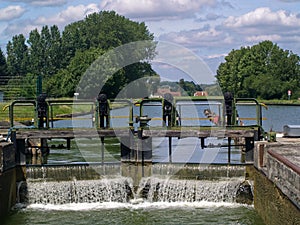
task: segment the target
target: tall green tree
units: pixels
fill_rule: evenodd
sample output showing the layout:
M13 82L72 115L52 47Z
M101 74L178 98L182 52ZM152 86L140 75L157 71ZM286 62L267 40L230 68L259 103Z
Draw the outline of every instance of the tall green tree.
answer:
M74 70L75 66L73 59L79 57L77 54L78 50L82 54L89 54L90 48L92 52L96 49L100 49L105 52L107 52L116 47L132 42L146 40L153 41L153 34L150 33L144 23L134 22L113 12L102 11L104 12L96 13L87 16L84 20L73 23L66 27L62 35L63 50L66 60L65 64L69 64L67 71L64 71L64 80L73 80L72 88L68 91L68 96L73 95L74 89L79 83L78 77L82 76L84 71L78 71L78 73ZM128 47L127 51L115 56L108 54L107 62L116 62L124 65L127 59L136 59L132 65L129 65L115 73L107 80L101 80L101 72L105 77L108 73L115 68L98 68L93 76L92 74L79 89L85 93L90 93L97 92L97 84L105 82L102 92L106 92L109 97L115 97L118 93L126 84L142 77L155 74L151 67L146 61L153 57L155 53L155 45L145 45L141 44L138 48ZM74 74L77 74L76 79L74 79ZM88 87L93 91L87 91ZM73 74L66 72L73 71ZM98 92L93 94L97 96ZM85 96L89 98L94 96Z
M94 60L95 60L105 52L98 48L92 48L89 50L83 51L77 51L75 55L72 59L70 63L66 68L59 70L59 72L53 76L48 78L45 85L46 87L45 89L48 94L52 96L57 97L67 96L72 97L76 89L76 87L80 80L82 75Z
M288 50L281 49L278 45L273 43L270 41L264 41L251 47L244 48L244 47L239 50L232 50L225 58L225 62L221 63L217 71L217 79L223 91L230 91L237 97L250 97L266 99L287 99L287 90L293 90L295 93L300 91L299 87L300 81L300 60L299 56Z
M37 29L31 31L28 38L27 42L29 46L28 50L29 54L29 60L28 58L29 64L27 70L28 73L32 73L38 75L43 75L44 77L51 76L57 73L62 66L63 57L62 48L62 42L60 32L57 26L53 25L50 29L46 25L42 29L40 34Z
M9 41L7 45L7 63L8 73L12 76L23 76L27 73L28 59L28 49L26 43L25 45L26 40L24 36L25 35L19 34L21 35L17 35L12 38L12 41Z
M43 66L43 62L42 58L44 57L43 52L43 50L41 40L41 36L37 29L35 29L30 32L27 42L29 46L28 53L29 51L29 71L34 74L39 75L41 71L40 71Z
M56 25L54 25L50 27L50 41L49 56L48 54L49 60L49 66L48 75L51 76L57 73L62 66L62 63L64 56L62 52L62 40L61 35L59 29Z
M6 59L3 52L1 48L0 49L0 84L6 84L7 82L7 74L8 76L7 70L7 66Z
M66 26L61 34L56 24L49 28L47 25L43 26L40 32L36 29L31 31L26 46L26 41L24 35L17 35L7 44L7 61L8 73L13 76L19 76L24 77L28 74L26 82L31 78L42 75L44 79L45 90L55 96L72 96L84 72L96 58L112 49L127 43L144 40L153 41L153 34L150 33L144 23L135 22L128 19L113 12L105 11L89 15L83 20L75 22ZM147 60L151 59L155 53L155 44L151 44L130 49L123 55L117 55L112 58L106 60L124 62L128 59L136 59L132 65L129 65L112 75L107 81L105 89L110 97L117 95L119 90L127 84L142 77L155 74ZM85 89L97 87L97 80L93 80L99 76L98 71L91 79L86 87L81 87ZM108 71L102 70L104 76ZM109 71L114 68L108 68ZM25 94L24 90L21 95Z

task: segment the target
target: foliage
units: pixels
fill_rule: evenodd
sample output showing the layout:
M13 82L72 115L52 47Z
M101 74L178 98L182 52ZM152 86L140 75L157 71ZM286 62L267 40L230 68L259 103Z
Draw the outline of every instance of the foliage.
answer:
M26 75L28 64L28 48L25 43L25 39L24 35L20 34L21 35L17 35L12 38L12 41L9 41L7 45L7 65L8 73L12 76L22 76Z
M202 91L202 89L199 84L196 84L192 81L184 81L184 79L180 79L178 84L181 88L181 92L183 92L180 94L184 95L193 96L196 91Z
M282 49L278 46L270 41L264 41L251 47L243 47L239 50L232 50L225 58L225 62L220 64L216 77L223 91L224 92L229 91L234 93L235 97L249 97L263 99L287 99L287 91L291 90L295 93L292 97L297 98L296 92L300 94L299 84L300 82L300 57L292 52L287 50Z
M181 91L181 95L184 96L193 96L196 91L201 91L203 90L202 85L196 84L192 81L185 81L184 79L180 79L178 82L166 81L164 81L160 82L160 86L169 86L172 91Z
M129 58L135 59L134 64L128 65L110 76L104 89L112 97L116 96L119 90L128 83L145 76L156 75L147 61L153 57L155 53L155 45L153 41L153 34L150 33L144 23L135 22L113 12L103 11L102 12L90 14L83 20L72 23L66 26L61 33L56 25L50 27L46 26L42 27L41 31L35 29L30 32L28 40L26 40L23 34L15 35L7 45L7 60L6 58L7 71L10 76L19 77L23 81L28 81L28 79L40 75L43 77L44 85L44 90L49 96L62 97L72 97L82 77L91 64L102 55L114 48L131 42L147 40L152 43L141 47L144 50L138 51L131 49L121 60L125 61ZM31 89L26 90L16 89L16 96L21 96L23 97L32 96ZM95 84L97 80L93 81L99 74L94 74L90 78L88 85L80 88L88 89ZM98 95L99 90L93 92L94 97ZM0 53L0 70L1 68L1 55ZM106 73L108 70L101 70ZM114 67L109 69L113 71ZM15 79L9 83L15 82Z
M0 85L6 85L8 80L8 73L6 59L0 47Z

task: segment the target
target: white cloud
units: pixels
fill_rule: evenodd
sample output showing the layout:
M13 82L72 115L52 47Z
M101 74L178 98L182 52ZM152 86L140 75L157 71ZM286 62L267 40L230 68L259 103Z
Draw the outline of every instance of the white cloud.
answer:
M188 16L189 17L194 16L193 14L199 11L203 7L216 5L216 0L159 0L161 1L153 0L103 0L100 5L101 9L106 10L113 10L122 15L127 16L131 18L146 18L155 20L158 19L162 19L179 18Z
M20 17L24 14L26 10L20 6L16 5L14 6L8 6L5 8L1 8L0 11L0 21L7 21L15 19Z
M98 8L97 4L91 4L87 5L84 5L70 6L66 9L57 14L53 15L49 17L42 16L35 19L30 19L19 21L17 22L19 23L11 23L4 29L2 34L6 36L11 36L22 33L26 36L28 35L30 31L36 29L36 27L39 31L42 27L42 26L49 25L49 26L56 25L62 29L66 25L72 22L84 19L87 15L92 13L95 12L99 12L99 8Z
M26 3L38 6L58 6L66 4L68 0L10 0L13 2L19 2Z
M221 58L223 58L229 54L226 53L222 53L218 54L215 54L209 55L205 58L209 59L213 59L218 58L216 59Z
M83 4L75 6L70 6L66 9L55 15L50 17L47 17L43 16L36 19L35 23L41 25L51 24L55 24L61 27L69 23L80 20L84 19L87 15L95 12L99 12L100 10L97 4L81 5Z
M41 28L41 27L34 25L33 25L32 21L22 21L22 23L18 23L10 24L5 28L2 35L4 35L10 37L19 34L25 34L23 35L29 34L30 31L35 29L36 28Z
M202 28L204 29L191 30L187 31L173 32L163 35L160 36L160 39L173 42L179 44L189 47L206 47L217 46L225 44L229 44L232 42L232 38L224 33L215 29L216 28L207 27Z
M277 42L281 40L281 36L276 34L272 34L274 35L258 35L248 36L246 37L246 41L251 42L260 42L265 40L269 40L273 42Z
M272 12L270 8L264 7L262 7L241 16L237 17L229 16L224 22L224 26L230 28L242 28L251 27L264 26L268 25L273 27L276 26L299 27L300 25L300 18L297 17L297 14L291 13L288 12L284 10L280 10L275 12Z
M233 38L233 42L237 46L257 44L258 43L265 40L269 40L276 43L281 46L287 49L294 49L295 52L300 46L299 42L300 32L300 18L298 14L283 10L272 11L269 7L261 7L242 15L235 17L231 16L224 20L223 24L217 28L219 30L229 35Z

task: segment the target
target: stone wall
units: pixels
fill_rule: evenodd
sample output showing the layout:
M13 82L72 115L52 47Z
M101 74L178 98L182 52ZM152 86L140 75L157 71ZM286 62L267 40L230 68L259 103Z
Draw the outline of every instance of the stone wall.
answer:
M266 142L257 142L254 152L254 165L256 169L254 174L254 206L264 220L267 225L275 225L279 224L282 225L286 224L287 225L300 224L300 179L299 166L300 146L294 139L290 142L276 142L272 143Z
M298 208L290 201L288 197L284 194L264 175L258 170L254 169L255 170L254 175L254 206L256 210L262 218L266 225L296 225L300 224L300 212Z
M4 142L0 143L0 218L1 218L7 215L7 214L15 204L16 202L16 180L15 157L15 153L14 148L12 143L9 143Z

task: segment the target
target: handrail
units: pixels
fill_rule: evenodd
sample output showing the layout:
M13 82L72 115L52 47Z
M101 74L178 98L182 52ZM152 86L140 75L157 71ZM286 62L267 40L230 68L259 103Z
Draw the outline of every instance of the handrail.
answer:
M32 100L16 100L12 102L9 107L9 113L10 123L11 127L14 127L14 106L19 103L30 103L34 105L36 108L36 101Z
M185 118L178 118L182 115L177 113L180 111L181 106L193 104L201 104L206 103L210 105L216 105L219 109L218 115L220 121L219 125L224 125L225 118L224 99L222 96L205 96L203 97L174 97L174 100L172 102L173 106L172 117L172 122L171 126L181 126L181 123L177 124L175 119L179 119L179 121L184 120L194 119L189 117ZM91 105L91 114L94 110L95 116L99 116L97 110L94 108L97 107L97 101L92 99L46 99L47 107L48 107L47 114L47 128L49 128L49 119L52 123L54 119L53 110L52 106L63 104L78 104ZM261 107L267 107L263 104L259 103L256 99L252 98L235 98L233 108L240 103L248 103L250 102L256 105L256 125L262 127L262 111ZM148 103L153 103L153 106L161 107L162 112L164 108L165 99L160 97L161 98L145 98L138 101L139 105L140 112L140 116L144 116L143 107ZM134 121L133 108L136 104L130 99L113 99L108 101L109 104L120 103L126 103L126 107L129 106L129 126L133 128ZM11 126L12 128L14 125L14 108L16 104L29 104L37 107L37 100L16 100L11 103L9 107L10 111L9 111ZM207 118L197 115L195 119L204 120L207 120ZM236 111L234 108L233 113L234 113L233 117L236 118ZM35 113L35 120L37 116ZM246 119L252 119L251 117ZM51 127L53 128L53 122ZM238 125L237 123L232 125ZM183 102L187 101L187 103Z

